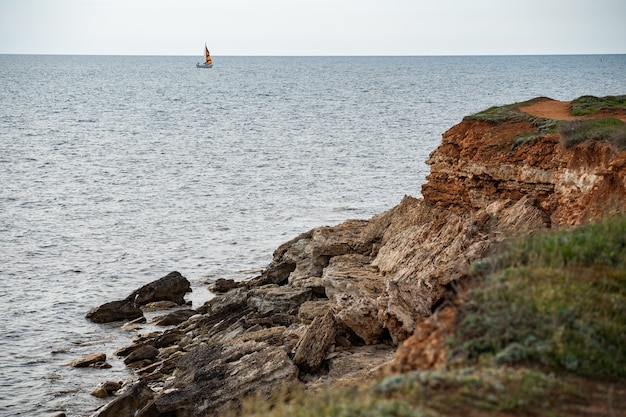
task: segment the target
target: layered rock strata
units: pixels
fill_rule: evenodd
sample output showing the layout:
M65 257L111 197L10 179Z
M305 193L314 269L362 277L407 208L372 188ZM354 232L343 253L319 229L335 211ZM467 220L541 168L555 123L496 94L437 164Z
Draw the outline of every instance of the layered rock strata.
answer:
M422 189L423 199L406 196L399 205L366 221L350 220L336 226L315 228L276 248L272 261L259 277L245 283L219 282L223 291L183 322L160 333L138 337L134 344L117 353L127 357L144 348L156 356L129 363L143 381L148 381L153 394L136 409L136 416L212 416L239 409L241 397L254 394L267 395L280 386L330 384L361 380L376 374L378 367L391 361L397 345L403 344L391 368L400 371L424 364L429 367L441 360L441 330L448 329L454 318L454 309L445 303L445 294L467 276L470 263L492 252L502 241L543 228L574 225L602 214L611 206L622 210L626 205L626 153L601 142L585 143L570 149L563 148L558 133L537 134L537 122L521 119L493 122L467 118L444 134L442 143L429 157L431 172ZM97 416L112 415L103 410Z

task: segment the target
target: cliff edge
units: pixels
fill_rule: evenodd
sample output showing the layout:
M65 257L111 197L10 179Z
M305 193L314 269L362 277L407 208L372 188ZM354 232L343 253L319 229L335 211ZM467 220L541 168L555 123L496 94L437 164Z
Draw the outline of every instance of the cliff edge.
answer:
M451 300L446 296L467 278L470 264L492 253L502 242L543 229L566 229L626 208L626 157L623 123L626 118L625 107L595 110L577 115L572 112L572 103L539 98L527 102L494 108L468 117L443 134L441 145L429 156L430 174L422 188L423 199L406 196L399 205L368 220L350 220L336 226L315 228L278 247L264 273L249 282L233 283L180 324L157 335L139 336L134 345L118 353L125 356L147 344L159 350L156 357L133 367L140 378L148 381L155 394L138 412L137 416L211 416L239 409L243 397L256 393L267 396L280 385L316 386L364 380L373 376L384 366L400 371L431 366L441 360L442 335L433 331L430 315ZM613 119L610 130L595 127L582 141L575 135L597 120ZM452 321L454 316L444 314L438 319Z

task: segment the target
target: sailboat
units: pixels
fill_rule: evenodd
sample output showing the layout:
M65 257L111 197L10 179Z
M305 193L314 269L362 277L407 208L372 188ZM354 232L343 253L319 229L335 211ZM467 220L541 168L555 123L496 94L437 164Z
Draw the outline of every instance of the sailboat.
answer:
M197 63L196 66L198 68L212 68L212 60L208 49L205 43L205 48L204 53L205 57L205 61L203 64Z

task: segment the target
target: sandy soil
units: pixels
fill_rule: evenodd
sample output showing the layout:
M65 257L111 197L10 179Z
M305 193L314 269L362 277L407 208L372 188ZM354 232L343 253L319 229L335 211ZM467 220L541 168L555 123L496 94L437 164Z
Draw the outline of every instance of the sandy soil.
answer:
M546 118L560 120L573 120L578 118L570 115L570 101L544 100L546 101L541 101L528 106L519 107L519 110L536 117Z
M537 117L559 120L572 120L590 118L612 116L626 122L626 112L616 109L613 111L602 111L590 116L572 116L570 113L570 106L571 102L546 99L546 100L537 102L527 106L519 107L519 110L530 115Z

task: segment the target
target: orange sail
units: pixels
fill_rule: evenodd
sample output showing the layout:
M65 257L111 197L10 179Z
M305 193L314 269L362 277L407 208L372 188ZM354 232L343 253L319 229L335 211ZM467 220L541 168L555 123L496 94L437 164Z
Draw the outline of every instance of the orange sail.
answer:
M205 60L203 64L197 63L196 66L198 68L212 68L212 57L211 59L210 53L206 44L205 43L205 48L204 52Z
M205 64L208 65L212 65L212 61L209 50L208 49L205 43Z

